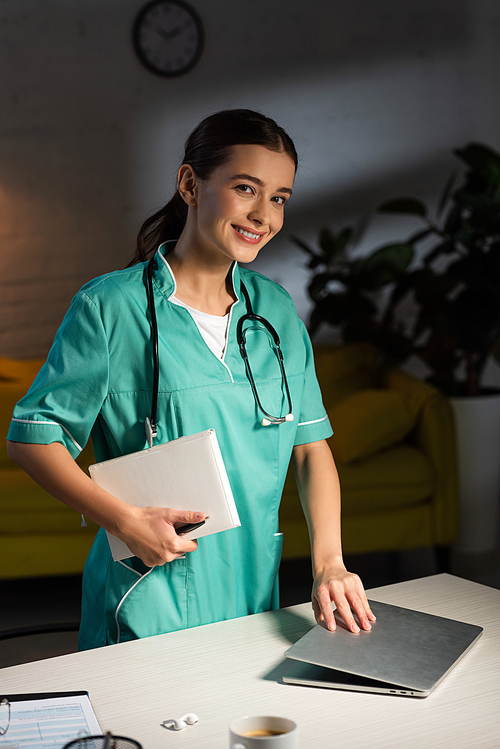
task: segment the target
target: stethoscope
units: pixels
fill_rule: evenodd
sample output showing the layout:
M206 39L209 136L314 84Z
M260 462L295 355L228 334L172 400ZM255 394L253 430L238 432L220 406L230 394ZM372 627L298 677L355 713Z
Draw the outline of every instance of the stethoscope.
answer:
M247 373L257 406L264 416L261 420L262 426L277 425L293 421L292 404L278 333L268 320L254 313L248 293L243 283L241 281L241 290L245 299L247 311L238 321L236 334L241 356L244 360ZM245 331L243 327L246 321L254 321L260 323L270 334L274 343L288 404L289 412L284 416L273 416L265 410L261 402L253 375L245 343ZM145 281L151 324L151 330L153 346L153 382L151 416L146 418L145 425L147 438L151 448L153 445L153 441L157 436L157 410L159 383L159 366L158 331L153 286L153 272L156 259L154 255L148 263Z

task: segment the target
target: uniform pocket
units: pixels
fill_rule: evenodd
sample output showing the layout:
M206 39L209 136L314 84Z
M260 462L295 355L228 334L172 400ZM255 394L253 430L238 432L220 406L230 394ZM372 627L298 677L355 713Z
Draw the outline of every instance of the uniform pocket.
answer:
M116 643L134 638L129 626L127 614L127 599L132 596L136 587L146 585L148 576L153 572L154 568L147 568L137 557L126 560L111 562L106 583L106 617L107 639L110 644ZM140 565L147 570L144 572L140 569L135 569Z
M148 568L137 557L121 562L110 563L106 588L106 623L109 643L114 643L132 640L181 629L186 626L186 581L185 560L179 559L161 566Z

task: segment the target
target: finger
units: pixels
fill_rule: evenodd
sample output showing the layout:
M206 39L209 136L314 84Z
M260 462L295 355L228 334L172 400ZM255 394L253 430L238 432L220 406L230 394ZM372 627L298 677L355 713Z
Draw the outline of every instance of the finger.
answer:
M331 631L335 631L336 627L335 618L333 612L331 596L326 586L319 586L316 592L316 596L323 619L327 627Z
M346 593L346 598L351 609L354 613L358 619L359 623L364 630L371 630L371 625L367 613L365 606L361 598L357 593L353 592Z
M184 555L185 553L189 553L194 551L198 548L198 543L196 539L192 540L188 540L182 537L183 536L178 536L179 542L176 543L174 549L174 553Z
M337 595L334 599L338 612L351 632L356 634L360 632L360 628L356 622L352 613L351 608L344 594L343 593Z
M170 522L183 524L201 522L199 521L205 520L207 516L206 513L194 511L186 511L168 508L167 514Z
M346 597L350 605L363 629L367 630L371 629L370 621L375 622L376 618L371 609L363 587L361 581L358 579L354 590L346 592Z
M315 597L313 595L312 600L312 606L316 622L319 623L323 621L323 615L321 611L321 609Z
M154 564L157 566L162 566L165 564L184 557L186 553L194 552L198 546L197 540L190 541L182 538L182 536L176 536L172 544L161 552L161 556L156 557Z

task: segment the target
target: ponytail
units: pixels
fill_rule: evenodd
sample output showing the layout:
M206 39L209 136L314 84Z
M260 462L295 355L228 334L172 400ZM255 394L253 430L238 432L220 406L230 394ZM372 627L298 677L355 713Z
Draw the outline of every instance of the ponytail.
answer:
M147 219L141 226L137 239L135 256L127 267L131 266L137 263L147 261L162 243L172 239L178 239L183 231L187 218L188 206L177 191L170 201L161 209Z

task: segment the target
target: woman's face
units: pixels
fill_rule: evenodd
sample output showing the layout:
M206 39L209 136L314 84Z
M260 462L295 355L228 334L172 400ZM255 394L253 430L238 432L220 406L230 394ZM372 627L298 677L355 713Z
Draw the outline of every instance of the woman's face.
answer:
M291 194L295 173L295 166L291 158L284 152L276 152L259 145L239 145L233 147L231 159L216 169L207 181L195 180L193 214L194 226L191 238L199 249L215 258L246 263L254 260L261 248L280 231L283 224L285 205Z

